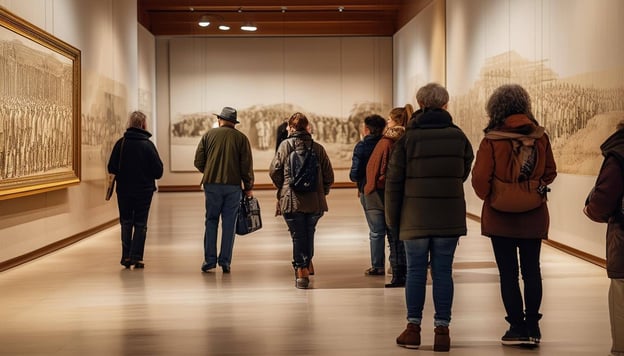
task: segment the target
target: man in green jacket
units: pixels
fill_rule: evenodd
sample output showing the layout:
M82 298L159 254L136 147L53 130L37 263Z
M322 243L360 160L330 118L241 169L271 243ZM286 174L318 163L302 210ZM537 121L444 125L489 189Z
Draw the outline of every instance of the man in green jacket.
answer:
M201 183L204 189L206 214L205 221L204 248L204 261L201 267L203 273L215 268L218 263L225 274L230 272L235 233L235 229L241 195L241 191L249 197L253 195L252 190L254 181L253 164L251 148L248 138L241 132L235 129L235 125L239 123L236 109L229 107L223 107L221 114L215 114L218 119L219 127L209 130L201 139L196 151L194 165L203 175ZM217 237L219 217L222 221L222 227L221 248L217 257Z

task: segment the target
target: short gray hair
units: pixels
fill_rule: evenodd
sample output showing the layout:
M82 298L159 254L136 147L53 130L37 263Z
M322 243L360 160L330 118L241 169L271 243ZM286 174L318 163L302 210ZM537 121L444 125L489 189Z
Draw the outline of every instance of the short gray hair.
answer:
M418 90L416 95L416 99L419 105L423 108L432 108L432 109L444 107L449 101L449 95L447 90L441 85L437 83L429 83L422 87Z
M147 117L146 116L143 112L139 111L135 111L130 114L128 121L128 128L134 127L135 128L144 128L146 124Z
M515 114L524 114L537 124L537 122L534 118L532 112L530 95L523 87L518 84L506 84L496 88L489 98L486 105L486 110L487 114L490 119L488 125L484 131L486 132L493 128L500 126L504 121L508 117Z

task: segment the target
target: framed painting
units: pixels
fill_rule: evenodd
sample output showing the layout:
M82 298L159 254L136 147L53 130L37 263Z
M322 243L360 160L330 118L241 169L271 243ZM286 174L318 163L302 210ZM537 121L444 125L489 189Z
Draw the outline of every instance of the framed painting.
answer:
M35 194L63 188L80 182L81 175L80 164L80 117L80 66L81 54L78 49L0 7L0 104L0 200Z

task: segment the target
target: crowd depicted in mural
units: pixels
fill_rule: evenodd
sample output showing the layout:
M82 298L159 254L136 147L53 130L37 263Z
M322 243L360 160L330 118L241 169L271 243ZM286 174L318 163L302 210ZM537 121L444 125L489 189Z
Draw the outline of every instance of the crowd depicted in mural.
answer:
M486 125L485 103L489 94L500 85L508 83L517 83L524 86L533 99L534 115L548 130L556 159L562 155L562 148L570 136L586 128L589 121L600 114L624 111L624 86L602 88L593 83L585 82L577 78L562 79L551 69L547 66L547 61L529 61L514 52L508 52L488 59L481 70L478 78L470 89L465 93L452 98L449 108L457 122L472 142L479 142L483 135L483 129ZM578 170L581 165L575 164L566 165L563 159L558 167L563 173L594 174L597 172L582 172ZM599 160L600 153L595 146L587 147L587 152L577 154L587 156L587 159Z
M312 112L306 114L311 121L313 138L325 146L329 153L336 157L336 167L347 167L350 163L350 154L354 144L360 140L360 127L365 117L369 114L388 111L378 103L360 103L354 105L347 118L341 118L337 116L319 115ZM242 123L237 127L247 135L254 151L271 151L275 149L277 127L294 112L304 110L291 104L279 104L275 105L257 105L238 110L238 120ZM216 117L211 113L192 113L179 116L171 126L172 141L197 145L195 140L183 140L185 139L198 138L207 131L216 126ZM257 165L262 168L263 163Z
M106 162L116 140L122 135L125 130L126 106L126 99L108 92L103 92L97 102L92 105L83 112L82 117L82 144L90 146L99 146L100 159L104 162Z
M0 71L2 80L0 80L0 179L17 178L57 171L71 169L73 164L72 138L73 126L72 95L72 61L63 62L49 53L43 52L24 45L18 40L0 42Z

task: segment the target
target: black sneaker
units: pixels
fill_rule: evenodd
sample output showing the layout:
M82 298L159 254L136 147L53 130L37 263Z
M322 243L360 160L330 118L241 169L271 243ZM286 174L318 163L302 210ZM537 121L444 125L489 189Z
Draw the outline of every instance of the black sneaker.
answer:
M531 326L530 325L527 327L529 339L534 345L538 345L540 343L541 337L541 332L538 324Z
M501 343L508 346L519 345L529 345L533 344L529 337L525 326L518 326L512 325L508 331L504 335L501 339Z

